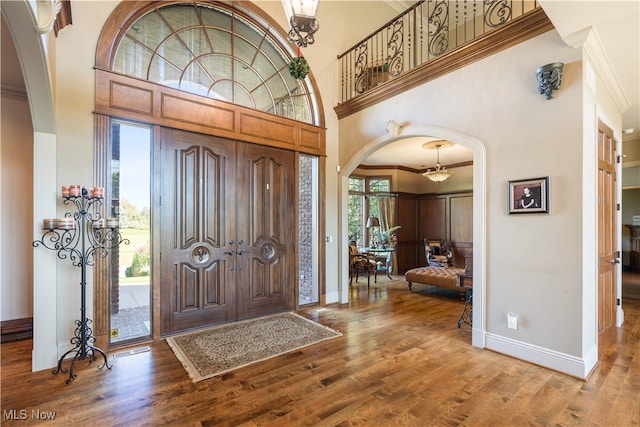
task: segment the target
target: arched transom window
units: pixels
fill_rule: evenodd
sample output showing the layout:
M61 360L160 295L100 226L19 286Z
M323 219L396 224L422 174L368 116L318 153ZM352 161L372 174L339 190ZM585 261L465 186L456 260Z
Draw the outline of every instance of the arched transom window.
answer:
M277 40L277 35L268 31L255 20L236 9L215 3L192 2L162 4L149 10L130 25L118 46L112 67L113 71L184 91L308 123L314 123L314 103L309 94L307 80L295 80L287 71L291 56Z

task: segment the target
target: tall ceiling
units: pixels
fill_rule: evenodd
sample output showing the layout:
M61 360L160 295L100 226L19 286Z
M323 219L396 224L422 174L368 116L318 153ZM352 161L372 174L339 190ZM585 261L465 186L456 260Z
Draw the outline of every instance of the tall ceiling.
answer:
M629 140L636 144L640 139L640 0L538 0L563 39L569 46L578 41L582 32L592 27L601 43L604 51L611 63L613 71L630 106L623 114L622 129L633 129L633 132L624 136L623 141ZM363 163L370 165L384 165L395 164L421 169L435 164L436 154L434 150L425 150L422 146L426 140L414 138L393 143L376 152ZM3 22L0 37L2 58L0 62L2 90L23 91L25 87L16 53L7 26ZM344 14L334 13L336 8L343 7L339 3L328 0L321 0L329 3L326 8L320 7L319 18L322 22L328 22L323 16L323 10L332 15L332 26L340 28L353 25L354 21ZM441 150L440 157L443 164L453 164L472 160L471 151L463 147L456 146ZM378 0L383 4L399 13L413 5L416 1ZM369 34L370 28L363 30L363 35ZM327 24L323 30L331 28ZM366 25L379 25L370 22ZM317 43L322 43L320 36Z
M622 129L633 129L631 133L623 134L623 152L629 153L632 157L627 156L626 161L640 160L638 147L640 143L640 0L538 0L540 4L562 38L570 46L579 41L584 30L593 28L600 41L629 105L622 118ZM370 166L381 165L401 165L418 169L434 166L437 153L421 148L425 141L412 138L400 140L386 146L374 153L361 164ZM472 152L464 147L456 146L441 150L440 160L443 165L454 164L472 160ZM385 1L399 13L412 5L414 1ZM630 147L625 151L627 140Z

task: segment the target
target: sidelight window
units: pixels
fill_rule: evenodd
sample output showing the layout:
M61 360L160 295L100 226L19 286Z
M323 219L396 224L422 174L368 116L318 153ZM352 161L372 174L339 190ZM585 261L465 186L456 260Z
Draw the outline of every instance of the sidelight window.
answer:
M314 156L300 155L299 162L299 212L298 216L299 226L299 300L299 305L318 303L318 246L318 215L319 211L318 202L318 158Z
M111 121L111 181L110 216L119 218L120 232L130 243L120 245L117 251L113 251L111 258L110 317L110 337L112 343L151 337L151 266L150 223L151 130L150 126L121 121Z

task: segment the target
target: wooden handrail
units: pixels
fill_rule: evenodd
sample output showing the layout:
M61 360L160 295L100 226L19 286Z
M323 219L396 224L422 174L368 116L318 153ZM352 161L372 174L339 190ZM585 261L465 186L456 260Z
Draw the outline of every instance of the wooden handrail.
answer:
M536 6L533 10L505 23L496 29L485 33L461 46L394 76L390 76L376 81L374 86L364 86L365 91L349 97L334 107L339 119L348 116L436 78L446 74L512 46L516 45L553 29L553 25L544 12L542 8ZM354 85L355 79L355 70L348 70L348 78L343 78L343 87L342 91L344 96L346 84ZM365 72L369 70L365 67L360 67ZM347 87L353 90L351 86Z

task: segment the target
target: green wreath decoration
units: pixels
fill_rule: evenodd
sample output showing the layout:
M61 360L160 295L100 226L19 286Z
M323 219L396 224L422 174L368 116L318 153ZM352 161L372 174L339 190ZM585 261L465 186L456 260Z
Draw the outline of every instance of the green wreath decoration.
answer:
M294 57L289 64L288 68L290 75L296 79L300 80L304 79L307 75L310 69L308 63L304 57Z

